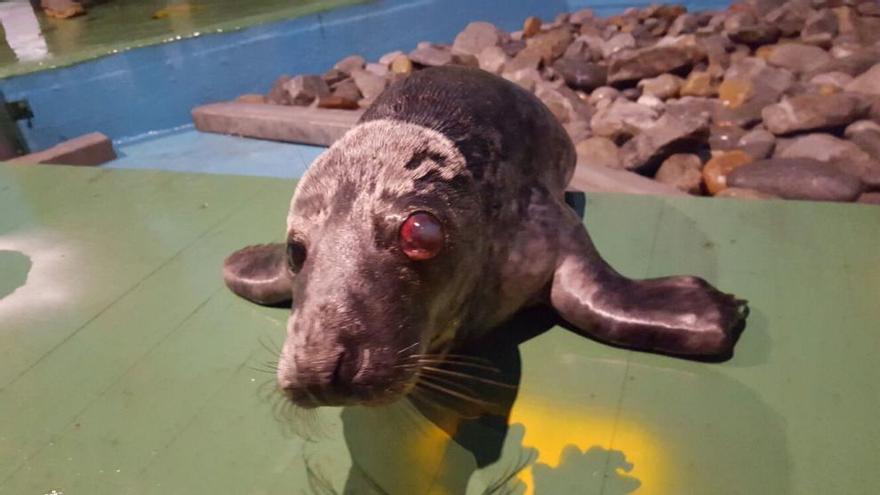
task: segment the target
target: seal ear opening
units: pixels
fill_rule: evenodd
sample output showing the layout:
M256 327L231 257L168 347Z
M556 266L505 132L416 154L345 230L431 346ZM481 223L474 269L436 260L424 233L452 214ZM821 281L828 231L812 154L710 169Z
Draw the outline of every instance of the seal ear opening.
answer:
M292 296L292 275L287 267L287 260L285 244L272 244L249 246L235 252L225 259L223 269L223 278L228 288L237 295L255 303L263 305L280 305L291 302Z

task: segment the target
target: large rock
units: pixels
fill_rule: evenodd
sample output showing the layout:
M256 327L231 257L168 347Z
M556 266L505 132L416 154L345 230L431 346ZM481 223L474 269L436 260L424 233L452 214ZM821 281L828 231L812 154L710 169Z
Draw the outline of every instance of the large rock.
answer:
M450 65L453 61L453 55L450 49L446 47L429 43L419 43L416 49L409 53L409 58L411 61L427 67Z
M768 106L762 110L764 124L768 130L778 135L796 132L842 126L848 125L865 114L868 109L863 100L855 95L842 93L828 95L816 94L804 94L784 99L780 103Z
M838 18L831 10L823 9L811 13L807 16L803 30L801 32L801 38L803 42L808 44L827 47L838 34Z
M593 115L593 109L585 102L572 90L564 86L558 88L545 84L539 85L535 93L538 98L551 110L560 122L565 123L580 120L585 120L590 119Z
M676 37L667 37L662 39L655 45L637 49L626 49L614 54L609 60L608 81L614 83L619 83L657 76L664 73L685 69L704 59L707 55L694 35L683 35Z
M342 72L346 74L350 74L356 70L365 69L366 61L361 55L352 55L342 59L334 65L334 69Z
M478 56L485 48L499 46L510 37L491 23L490 22L472 22L460 33L456 37L452 46L453 52Z
M780 29L774 25L760 20L748 12L738 12L726 18L724 22L724 28L730 40L750 46L755 46L773 43L777 41L781 33Z
M829 134L817 133L803 136L794 139L783 148L777 151L776 157L783 158L808 158L827 163L844 172L859 179L865 184L871 187L880 187L880 162L873 159L857 145Z
M302 75L291 78L285 85L285 89L288 97L292 104L302 106L309 105L319 97L328 95L330 90L327 84L320 76L314 75Z
M754 160L752 156L740 150L735 150L718 154L708 161L702 171L702 175L707 191L713 195L717 194L728 186L727 181L728 175L738 168L753 162Z
M662 100L677 97L684 81L682 78L671 74L662 74L654 78L643 79L638 83L638 87L642 89L642 94L654 96Z
M292 102L286 88L287 84L292 78L288 75L281 75L276 81L266 96L267 101L270 103L280 105L291 105Z
M526 42L526 47L518 53L514 60L521 58L536 58L545 65L550 65L555 60L563 55L573 40L573 36L569 30L565 28L558 28L539 33L534 36L529 38Z
M655 176L655 180L672 186L678 189L691 194L699 194L701 190L702 176L701 170L702 166L702 162L698 156L693 154L673 154L662 163Z
M626 169L636 171L643 174L651 174L659 166L663 159L675 153L694 149L694 147L704 144L708 136L709 118L705 114L673 115L668 112L650 126L622 146L623 164Z
M740 140L747 132L740 127L731 125L713 125L710 129L709 146L712 151L728 151L740 148Z
M597 64L579 59L567 58L561 58L552 65L556 71L565 81L572 88L589 92L606 84L607 72L605 68Z
M774 159L764 160L737 168L727 178L727 184L732 187L751 189L771 194L788 199L816 200L821 201L852 201L859 197L862 190L859 180L827 164L807 158L799 159Z
M875 160L880 160L880 124L869 120L862 120L854 123L846 128L845 133L846 138L858 146Z
M763 129L754 129L741 137L738 144L738 148L752 156L754 159L759 160L769 157L775 148L776 140L773 134Z
M384 90L388 83L387 79L365 70L354 70L352 73L352 79L357 86L361 93L367 101L374 101Z
M500 46L489 46L480 52L477 56L479 67L484 70L496 74L501 74L504 70L510 58Z
M591 122L592 130L595 135L618 141L638 134L643 130L652 126L659 116L658 110L623 99L619 99L610 105L597 111L593 116Z
M801 32L805 24L807 15L811 10L810 0L789 0L770 12L763 16L764 21L779 28L783 36L788 37L795 36Z
M871 95L880 95L880 62L871 68L866 72L858 76L846 86L846 90Z
M785 43L773 47L767 58L767 62L775 66L784 68L796 73L806 73L814 71L827 65L831 60L831 56L824 50L818 47L810 45L797 43Z
M579 164L584 164L589 166L613 168L621 168L621 163L620 150L614 142L609 139L601 137L592 137L578 143L575 147Z

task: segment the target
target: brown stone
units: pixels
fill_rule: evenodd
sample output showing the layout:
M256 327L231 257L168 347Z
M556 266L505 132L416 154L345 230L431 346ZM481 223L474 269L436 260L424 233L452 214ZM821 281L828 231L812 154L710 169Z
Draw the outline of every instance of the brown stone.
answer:
M293 104L286 89L286 85L292 78L288 75L282 75L277 79L266 98L268 102L277 105L288 105Z
M352 71L352 78L363 96L366 100L371 101L375 100L384 90L388 83L387 79L381 77L362 69Z
M821 94L803 94L785 99L780 103L768 106L762 112L764 123L768 130L777 135L795 132L848 125L862 116L867 112L868 108L860 98L854 95L842 93L825 95Z
M714 96L718 93L713 81L713 77L707 72L703 71L692 71L681 88L680 93L683 96L706 97Z
M767 62L775 66L784 68L796 73L805 73L816 70L831 62L831 56L824 50L815 46L798 43L784 43L776 46L768 56Z
M702 166L702 162L698 156L693 154L673 154L662 163L655 176L655 180L672 186L678 189L691 194L700 194L701 190L702 176L701 170Z
M709 119L707 115L700 113L678 114L668 111L651 126L645 129L622 146L624 168L646 174L651 174L660 164L662 160L674 153L689 149L704 143L708 135Z
M825 201L853 201L862 193L862 187L857 179L831 166L808 158L800 159L777 159L759 161L736 168L727 176L727 182L730 186L752 189L790 199Z
M865 184L871 187L880 187L880 162L875 160L855 143L825 133L814 133L795 138L783 148L777 150L775 157L782 158L807 158L827 163L844 172L859 179Z
M880 95L880 62L866 72L857 77L846 86L846 90L849 91L871 95Z
M714 195L727 187L727 177L734 169L755 161L752 156L740 150L733 150L714 157L707 162L702 172L704 182L707 190L710 194Z
M642 95L651 95L663 100L677 97L684 81L682 78L671 74L662 74L654 78L642 79L637 85L642 89Z
M677 37L668 37L661 40L655 45L632 50L623 50L613 55L609 60L608 77L609 82L618 83L652 77L689 67L705 58L706 54L695 37L690 34Z
M526 18L524 22L522 32L523 38L528 38L532 37L536 35L540 32L543 23L539 17L531 16Z
M741 78L732 78L723 80L718 89L719 98L725 106L732 108L736 108L740 106L754 95L754 87L749 79Z
M319 76L311 75L302 75L291 78L286 84L285 87L290 100L293 105L303 106L311 104L316 99L321 96L327 95L330 91L328 86L324 80Z
M430 43L419 43L416 49L409 53L409 59L413 62L427 67L442 66L452 63L453 57L451 50L447 47Z
M591 137L578 143L575 148L577 153L578 163L589 166L615 168L621 168L620 150L614 142L609 139L602 137Z
M334 66L333 68L346 74L351 74L355 70L365 69L366 61L361 55L352 55L347 57L346 57L339 61Z
M413 70L413 64L409 57L404 54L401 54L392 59L390 70L395 74L409 75Z
M478 21L469 23L464 30L457 35L452 46L453 52L464 54L468 54L476 56L486 48L498 46L510 37L491 23Z
M565 28L559 28L539 33L527 40L527 46L518 56L525 52L529 52L537 54L545 65L549 65L555 60L563 55L568 47L571 43L573 38L572 34Z
M477 56L479 67L484 70L496 74L501 74L505 69L506 63L511 59L500 46L489 46L480 52Z
M609 138L609 139L621 141L632 136L653 125L659 116L658 112L652 108L622 99L618 99L610 105L597 111L593 116L591 121L592 129L595 135Z

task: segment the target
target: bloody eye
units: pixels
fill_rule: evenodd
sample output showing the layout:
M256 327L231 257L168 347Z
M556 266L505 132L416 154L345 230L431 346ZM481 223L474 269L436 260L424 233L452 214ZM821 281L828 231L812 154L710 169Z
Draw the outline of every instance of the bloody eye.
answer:
M410 259L417 261L430 259L435 257L443 247L444 237L441 223L432 215L425 212L417 212L410 215L403 223L400 229L400 244L403 251Z

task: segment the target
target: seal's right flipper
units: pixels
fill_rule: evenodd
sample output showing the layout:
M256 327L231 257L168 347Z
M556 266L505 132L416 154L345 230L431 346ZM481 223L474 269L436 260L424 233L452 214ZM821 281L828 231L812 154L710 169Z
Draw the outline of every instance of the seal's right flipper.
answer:
M734 344L744 326L747 310L746 302L719 291L701 278L687 276L640 280L631 280L619 274L600 257L581 222L569 211L560 238L560 255L552 284L551 302L561 317L575 326L579 332L605 342L637 350L704 359L724 359L731 356Z
M253 302L264 305L276 305L290 301L292 297L292 275L288 268L286 249L285 244L267 244L246 247L231 254L224 262L223 275L226 285L236 294Z

